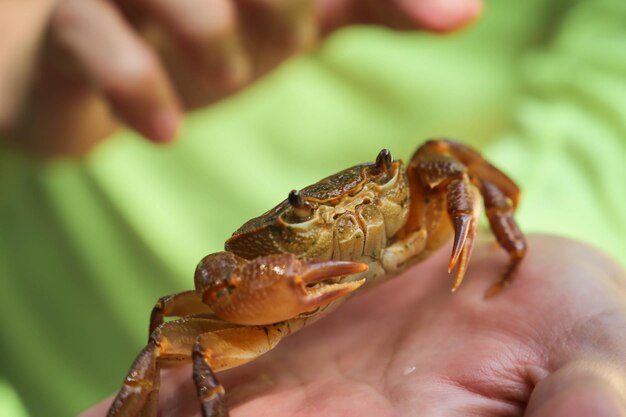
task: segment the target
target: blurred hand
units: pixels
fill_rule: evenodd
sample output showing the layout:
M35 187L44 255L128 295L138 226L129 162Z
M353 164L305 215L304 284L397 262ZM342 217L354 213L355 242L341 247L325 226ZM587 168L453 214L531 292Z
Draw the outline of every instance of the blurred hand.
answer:
M173 139L181 122L181 111L211 103L241 89L294 54L311 48L321 37L342 26L357 23L375 23L398 29L452 30L467 24L480 13L481 0L75 0L5 0L0 6L0 51L0 134L7 140L40 153L80 153L114 130L120 120L154 142L165 142ZM37 50L38 40L43 38L44 44Z
M483 299L484 292L498 277L506 262L505 255L491 244L477 244L466 279L458 293L450 293L451 278L444 272L449 250L442 250L437 255L390 282L356 296L326 318L283 341L278 348L247 365L219 374L234 417L267 415L280 416L446 416L607 417L626 416L626 277L623 271L603 255L583 245L563 238L532 236L529 240L529 252L512 285L493 298ZM174 417L199 416L199 407L191 381L190 367L163 372L161 384L161 415ZM103 417L110 403L110 399L80 415L84 417Z

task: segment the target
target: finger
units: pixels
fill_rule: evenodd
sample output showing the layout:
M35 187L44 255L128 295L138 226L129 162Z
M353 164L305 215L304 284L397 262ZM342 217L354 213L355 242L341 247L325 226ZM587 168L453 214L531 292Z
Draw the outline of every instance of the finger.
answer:
M66 0L59 3L52 16L52 28L59 43L73 55L89 77L108 99L114 109L129 125L148 138L157 141L169 141L175 136L180 120L179 105L160 64L151 51L129 27L119 13L108 2L101 0Z
M317 0L317 13L323 32L326 33L345 25L357 23L367 23L384 25L394 29L404 30L423 29L438 32L449 32L460 28L472 22L480 15L483 5L481 0L368 0L356 2L338 2L334 0Z
M468 24L476 19L482 10L482 2L479 0L395 0L394 2L403 16L406 24L432 31L441 32L446 32L458 29Z
M242 45L237 22L237 11L230 0L134 0L138 5L153 15L156 19L175 42L182 53L183 57L196 73L196 77L202 82L219 92L226 92L231 91L245 84L250 78L250 66Z
M18 0L0 2L0 64L0 134L11 127L17 117L22 98L26 89L40 39L52 6L52 0L33 2L23 2Z
M588 361L573 363L559 370L540 382L532 394L524 417L626 417L626 411L626 374L614 363L610 365Z
M314 45L318 37L318 30L312 1L308 0L237 0L236 2L247 49L252 59L256 75L263 74L294 54L308 50Z

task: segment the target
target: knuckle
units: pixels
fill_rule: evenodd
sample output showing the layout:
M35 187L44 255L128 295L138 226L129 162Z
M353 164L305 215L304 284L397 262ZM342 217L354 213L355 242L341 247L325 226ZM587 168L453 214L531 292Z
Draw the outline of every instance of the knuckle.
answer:
M77 0L66 0L58 3L54 9L50 18L50 26L52 30L61 41L66 40L67 36L74 32L75 29L81 25L84 19L84 11L81 2Z
M155 58L149 53L145 52L119 57L111 68L108 77L103 82L102 88L108 94L119 97L133 97L148 89L152 89L159 82L160 76Z
M210 45L222 42L234 36L236 27L236 13L231 3L225 3L220 7L216 7L206 13L198 13L188 19L181 25L177 28L181 39L185 44L203 46L208 44Z

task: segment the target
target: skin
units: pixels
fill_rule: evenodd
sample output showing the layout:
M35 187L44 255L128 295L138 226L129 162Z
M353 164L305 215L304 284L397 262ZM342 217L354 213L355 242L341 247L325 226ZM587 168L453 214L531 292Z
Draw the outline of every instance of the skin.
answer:
M427 415L626 416L625 273L604 256L581 244L554 237L536 236L529 239L530 253L521 267L515 284L497 297L484 302L483 295L506 261L489 243L476 248L466 283L456 296L449 293L445 251L376 290L357 295L333 315L287 339L279 348L250 364L221 374L235 416L267 414L275 416L338 415ZM0 3L1 37L12 41L0 44L0 131L2 139L41 154L82 153L118 127L121 121L155 142L168 142L177 134L183 110L211 103L238 91L297 52L311 48L320 38L343 26L356 23L377 23L397 29L421 29L445 32L464 26L478 15L482 5L476 0L316 0L310 8L295 1L231 0L137 1L123 10L119 2L99 0L10 0ZM188 366L163 373L161 400L163 415L199 415ZM266 27L282 22L279 45L272 37L257 34L259 18ZM138 29L146 15L154 22L161 37L155 40ZM83 416L103 416L111 399L85 412ZM256 20L233 18L257 11Z
M280 64L293 54L309 50L321 39L340 27L362 23L378 24L400 30L417 29L445 32L460 28L474 20L481 11L481 0L107 0L4 0L0 5L0 35L12 42L0 42L0 138L39 154L81 154L124 124L154 142L169 142L177 135L184 111L212 103L237 92Z
M225 386L232 417L269 415L276 416L431 416L626 417L626 274L612 260L588 246L560 237L535 235L529 237L529 251L512 285L496 296L485 300L483 296L506 264L506 257L490 240L477 243L465 282L456 294L450 294L451 279L445 272L449 247L395 279L372 290L359 293L329 316L285 340L274 350L249 364L217 375ZM189 366L162 372L160 403L162 415L182 417L200 415ZM84 417L104 416L112 397L80 415Z

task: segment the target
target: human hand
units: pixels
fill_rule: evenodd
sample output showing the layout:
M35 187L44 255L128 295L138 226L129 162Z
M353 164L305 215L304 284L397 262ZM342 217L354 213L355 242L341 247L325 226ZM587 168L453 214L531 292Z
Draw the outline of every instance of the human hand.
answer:
M493 298L483 299L485 292L498 278L507 261L505 255L486 242L477 244L465 281L456 294L450 293L451 279L444 271L450 250L444 250L390 282L355 296L336 311L319 322L286 339L274 350L247 365L219 374L233 417L268 415L276 416L454 416L463 415L486 416L567 417L588 416L601 417L626 416L626 277L623 271L605 256L586 246L563 238L531 235L528 243L529 251L511 286ZM185 366L162 373L160 400L161 415L181 417L201 415L191 380L191 368ZM104 417L112 398L83 413L81 417Z
M111 132L121 120L144 136L156 142L165 142L174 138L181 120L181 111L208 104L234 93L277 66L291 55L311 48L319 38L340 27L356 23L375 23L398 29L454 30L473 20L481 10L480 0L180 0L46 0L25 4L17 0L0 4L0 25L11 34L11 44L0 45L0 133L5 124L4 138L39 153L80 153ZM35 54L22 52L33 49L39 34L48 22L49 26L44 47L35 66ZM11 73L27 74L29 67L33 72L33 82L19 91ZM30 9L21 15L44 16L30 21L22 31L24 20L13 10L16 6ZM26 105L22 113L14 111L21 95Z

